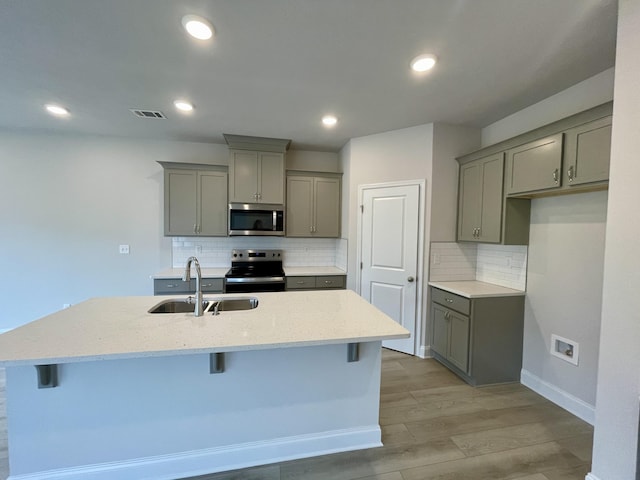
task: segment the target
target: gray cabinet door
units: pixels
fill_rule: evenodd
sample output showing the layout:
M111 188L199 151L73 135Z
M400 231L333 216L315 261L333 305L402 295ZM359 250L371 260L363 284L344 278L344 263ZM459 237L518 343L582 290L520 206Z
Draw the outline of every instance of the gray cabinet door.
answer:
M476 241L475 233L480 221L480 205L479 200L481 197L481 174L482 166L481 161L474 161L461 167L460 171L459 192L458 219L458 241Z
M610 159L612 122L611 117L606 117L565 131L565 157L564 180L566 186L571 186L608 180Z
M432 304L432 316L433 328L432 349L446 359L448 355L449 335L449 325L447 317L448 309L445 308L436 304Z
M499 153L464 165L460 169L458 217L458 240L495 243L499 243L501 239L503 192L504 153Z
M340 178L334 177L290 175L287 178L287 199L286 234L291 237L328 237L337 238L340 234L340 209L341 183Z
M314 180L314 221L313 236L318 237L339 237L340 233L340 207L341 183L339 178L334 178L316 177Z
M225 172L213 171L198 171L198 195L199 199L198 204L198 234L209 236L226 236L228 232L227 225L227 175Z
M453 364L462 370L463 372L468 373L469 343L469 317L452 312L448 312L449 334L449 346L447 359Z
M251 151L240 151L231 151L231 155L229 167L229 201L241 203L257 203L259 173L258 168L258 153Z
M556 188L560 186L562 155L562 144L563 134L561 133L525 144L507 151L506 194L515 194Z
M480 222L478 226L477 240L483 242L488 242L499 243L501 238L503 193L504 167L503 154L499 153L482 161L481 181L480 216Z
M197 213L196 209L197 197L197 172L193 170L166 169L164 177L164 235L194 235L197 231Z
M290 176L287 178L286 231L287 236L296 237L307 237L311 236L312 230L314 177Z
M280 153L264 152L258 153L259 176L258 193L258 203L277 204L284 204L284 187L285 171L284 154Z

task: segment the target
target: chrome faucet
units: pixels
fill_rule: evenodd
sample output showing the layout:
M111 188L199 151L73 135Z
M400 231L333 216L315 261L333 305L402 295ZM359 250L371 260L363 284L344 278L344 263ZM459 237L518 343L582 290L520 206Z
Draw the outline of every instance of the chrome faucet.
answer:
M187 261L183 278L183 281L187 282L191 280L191 264L194 263L196 268L196 282L195 303L194 316L203 316L203 299L201 287L201 270L200 265L198 259L194 256L190 256Z

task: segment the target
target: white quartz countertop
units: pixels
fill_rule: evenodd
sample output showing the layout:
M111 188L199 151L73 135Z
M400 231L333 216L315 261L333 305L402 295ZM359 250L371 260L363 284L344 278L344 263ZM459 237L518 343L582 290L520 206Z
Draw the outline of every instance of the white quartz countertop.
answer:
M525 291L508 288L484 282L475 281L451 281L429 282L429 285L467 298L495 297L508 296L520 296L525 295Z
M325 266L299 266L293 267L285 266L284 270L286 276L305 276L328 275L346 275L345 271L337 267ZM155 279L166 279L181 278L184 273L184 268L167 268L151 276ZM224 267L212 268L201 268L202 278L223 278L230 267Z
M216 316L209 314L195 318L192 313L162 314L149 314L148 310L165 298L153 296L94 298L70 307L0 335L0 366L68 363L82 361L207 353L374 341L409 337L408 331L351 290L277 292L248 294L205 295L205 299L227 297L258 297L259 305L254 310L222 312Z

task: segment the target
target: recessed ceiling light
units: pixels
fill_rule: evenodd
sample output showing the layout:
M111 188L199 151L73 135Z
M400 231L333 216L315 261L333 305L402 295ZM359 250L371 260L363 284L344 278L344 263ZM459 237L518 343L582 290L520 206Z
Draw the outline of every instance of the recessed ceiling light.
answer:
M202 17L194 15L185 15L182 19L182 25L189 34L195 38L202 40L207 40L212 38L214 31L213 27L209 21Z
M326 115L322 118L322 122L325 126L330 127L335 126L337 123L337 119L335 116L331 115Z
M193 111L194 107L193 104L183 100L178 100L174 101L174 106L179 110L183 112L189 112Z
M69 110L61 106L54 104L45 104L45 109L50 113L57 116L65 116L69 115Z
M437 56L430 54L423 54L425 55L420 55L416 57L412 60L410 64L412 69L417 72L424 72L431 69L435 64L437 60Z

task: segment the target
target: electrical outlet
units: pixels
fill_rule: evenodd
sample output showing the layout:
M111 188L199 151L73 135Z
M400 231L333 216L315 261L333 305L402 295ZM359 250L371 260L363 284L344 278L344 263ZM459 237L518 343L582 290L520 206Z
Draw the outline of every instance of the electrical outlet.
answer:
M201 254L202 252L202 246L200 245L196 245L195 248L195 253L197 254Z
M432 256L432 261L433 265L439 265L441 260L440 258L440 254L436 253L435 252Z
M66 309L70 307L72 305L68 303L64 303L66 304L63 304L63 309Z
M119 248L119 253L122 254L129 254L130 252L130 250L129 245L120 245Z

